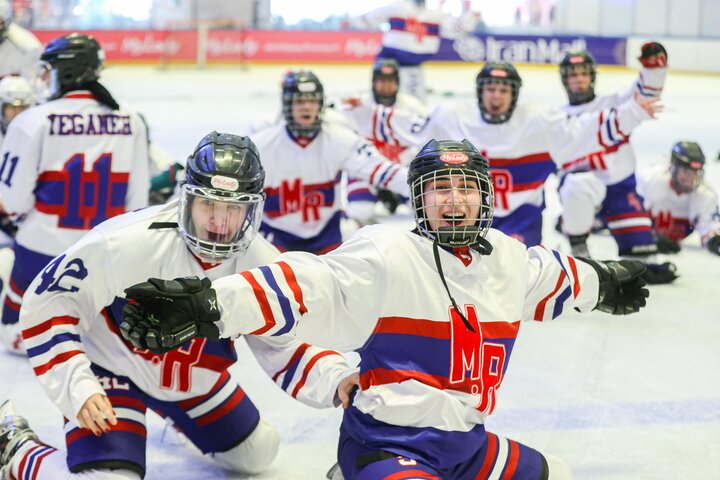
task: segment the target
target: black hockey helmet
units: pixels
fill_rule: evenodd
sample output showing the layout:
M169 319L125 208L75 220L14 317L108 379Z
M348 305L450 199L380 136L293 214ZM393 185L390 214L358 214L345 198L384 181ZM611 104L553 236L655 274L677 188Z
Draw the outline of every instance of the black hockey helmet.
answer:
M672 148L671 157L672 186L677 192L688 193L696 189L702 180L704 173L705 157L701 148L698 143L689 141L677 142ZM682 171L690 171L695 173L691 175L686 179L681 179Z
M376 89L375 83L377 79L391 79L396 81L399 89L400 80L399 75L399 66L396 60L388 58L378 58L373 66L372 79L372 90L375 101L379 104L387 106L392 106L396 103L398 89L391 95L383 95L378 93Z
M451 247L472 246L488 253L491 248L484 238L492 222L494 202L494 193L492 179L490 175L488 160L468 140L458 141L432 139L425 144L409 165L408 178L411 194L411 202L419 233L441 245ZM437 186L452 177L462 176L458 189L464 192L466 201L473 189L479 193L477 203L465 205L478 209L476 221L471 225L453 225L459 223L456 217L449 219L432 218L432 213L426 208L437 204L427 203L428 198L425 189L428 182L433 182L436 194L446 188ZM445 222L446 226L436 226Z
M324 91L322 83L312 71L291 71L287 73L283 79L282 86L282 102L283 114L289 130L294 134L300 136L311 136L315 134L320 130L322 121L322 113L324 105ZM292 110L293 99L318 99L320 109L317 117L311 126L301 126L293 119Z
M591 101L595 98L596 65L595 60L590 52L582 49L577 51L568 51L560 63L560 73L562 82L568 96L570 105L579 105L587 103ZM589 73L591 78L590 86L588 90L583 92L572 92L568 85L568 75L576 71L584 71Z
M42 54L40 59L50 72L50 99L58 98L67 92L79 88L88 83L99 79L105 56L99 44L92 36L77 33L73 33L50 41Z
M507 62L488 62L483 67L476 77L476 91L480 110L483 118L487 123L496 124L504 123L510 119L514 110L516 107L522 82L521 78L513 65ZM484 86L493 83L497 83L510 85L512 89L512 99L510 107L507 113L496 116L489 113L485 108L483 104L483 92Z
M182 187L178 221L181 233L189 247L200 256L209 259L226 258L234 254L244 252L249 246L260 224L265 196L263 192L265 173L260 160L257 148L249 137L213 132L201 140L188 160L185 168L186 180ZM206 228L197 223L214 214L212 228ZM192 205L199 201L199 206Z

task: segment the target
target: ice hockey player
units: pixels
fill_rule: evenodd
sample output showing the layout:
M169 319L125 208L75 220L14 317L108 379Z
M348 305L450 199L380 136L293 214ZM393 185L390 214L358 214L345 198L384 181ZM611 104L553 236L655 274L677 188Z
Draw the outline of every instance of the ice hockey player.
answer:
M0 81L0 147L1 147L8 127L11 121L18 115L36 103L36 97L30 84L25 78L17 76L3 77Z
M690 141L680 141L672 147L670 168L666 167L647 175L640 176L638 185L653 221L653 226L658 238L658 247L662 253L675 253L680 251L680 241L697 230L702 244L712 253L720 255L720 214L718 208L718 193L704 178L705 155L698 143Z
M587 240L596 219L608 227L617 244L620 256L634 256L649 263L646 278L650 283L668 283L676 278L672 264L653 264L657 251L656 239L653 234L651 221L636 190L636 160L629 133L621 132L621 138L618 143L603 145L594 152L573 159L563 164L560 169L561 183L559 190L563 212L560 224L563 232L568 237L573 255L589 256ZM568 115L575 116L585 112L596 112L619 106L635 95L647 99L658 98L662 92L667 71L667 52L659 42L649 42L642 45L640 59L642 66L639 76L631 88L619 93L598 96L595 92L595 83L597 71L594 59L588 51L572 51L567 53L560 64L560 75L570 103L564 107Z
M9 126L0 153L0 196L7 212L21 217L14 245L15 260L3 308L0 332L4 345L11 350L19 349L17 323L23 295L34 277L55 257L81 238L91 228L109 218L147 205L149 188L149 163L145 128L136 114L121 109L108 90L98 82L104 55L97 41L91 35L69 34L50 42L41 56L51 94L50 101L30 108L17 117Z
M421 64L438 54L440 46L440 38L455 38L473 31L479 22L479 15L468 10L460 17L451 17L440 10L426 8L424 0L399 0L356 17L347 18L346 22L348 26L363 29L377 29L383 24L388 23L389 27L382 35L382 47L376 58L388 58L396 60L400 68L400 88L421 100L426 98L426 89Z
M139 348L170 348L178 343L176 339L199 335L230 337L260 330L264 336L292 330L299 339L342 349L360 349L360 386L344 415L337 457L346 480L389 478L442 478L446 480L497 477L570 479L568 467L557 458L485 430L485 419L496 407L496 391L501 387L521 321L550 321L573 307L585 313L594 309L615 314L632 314L645 305L648 293L640 276L646 266L635 259L603 262L570 257L542 247L529 247L490 227L493 216L493 188L487 160L467 141L431 141L419 152L411 164L408 178L417 225L413 232L382 225L366 226L334 252L320 256L291 251L278 257L274 264L202 285L197 279L153 280L126 289L127 297L138 303L125 307L123 332Z
M157 353L135 348L120 336L119 327L124 300L123 289L153 275L194 276L215 279L271 262L279 252L261 237L255 237L262 212L264 172L256 149L250 138L213 132L203 138L187 161L186 178L179 200L123 215L102 224L53 261L33 283L25 298L21 320L29 361L48 396L66 418L65 425L67 452L43 444L20 417L13 415L8 404L0 415L0 463L13 478L57 479L62 478L141 480L145 473L146 411L150 409L171 420L179 431L220 466L244 474L255 474L268 467L278 452L279 434L262 416L228 369L238 358L231 340L187 339L179 349ZM347 397L353 378L343 357L335 351L317 348L288 337L246 337L259 363L283 390L304 403L316 407L330 407Z
M530 246L541 244L542 212L545 206L544 184L549 175L570 158L576 158L623 141L620 131L628 133L644 120L653 117L660 107L657 99L630 99L621 105L604 111L592 112L569 118L564 112L518 103L522 81L514 66L505 62L488 62L477 75L476 82L479 113L476 106L466 103L454 109L439 107L424 126L416 129L421 139L436 138L466 138L483 149L483 154L489 159L495 187L495 204L494 227Z
M37 64L43 49L39 40L29 31L16 24L12 20L12 6L10 0L0 0L0 79L9 76L21 76L31 82L36 78Z
M399 90L399 66L394 59L378 59L373 66L371 92L343 99L338 111L345 115L354 130L372 142L381 154L387 158L403 165L408 165L419 145L412 143L415 139L404 134L418 118L426 118L430 112L428 108L414 96ZM394 213L399 204L403 201L398 195L386 190L373 191L366 183L351 178L348 183L348 216L363 224L372 223L375 217L375 205L379 198L390 214Z
M336 123L325 123L322 117L325 98L322 84L316 75L309 71L298 71L285 75L282 87L283 123L258 131L253 138L263 158L267 173L265 190L267 197L264 216L260 231L267 239L282 251L295 250L323 253L336 248L341 242L342 199L343 191L341 181L343 171L353 178L364 180L373 187L386 189L407 197L406 168L382 157L371 143L353 131Z

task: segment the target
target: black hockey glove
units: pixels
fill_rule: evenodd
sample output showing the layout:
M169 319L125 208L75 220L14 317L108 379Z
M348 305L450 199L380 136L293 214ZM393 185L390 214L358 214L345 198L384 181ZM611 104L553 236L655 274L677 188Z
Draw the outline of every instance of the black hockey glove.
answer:
M580 257L576 258L592 266L598 274L600 284L599 289L598 302L595 309L615 315L624 315L638 312L646 303L645 299L649 296L649 292L645 287L645 281L641 278L646 269L645 263L635 260L603 261L595 261Z
M656 235L657 241L657 249L659 253L667 254L668 253L678 253L681 249L679 244L670 238L664 235L658 234Z
M720 255L720 235L716 235L712 237L706 242L706 245L709 251L717 255Z
M138 349L147 349L154 353L164 353L182 345L194 337L219 338L219 331L214 322L220 319L215 291L211 287L211 282L208 278L185 277L168 280L153 278L125 289L125 293L129 302L123 310L123 321L120 327L122 335Z
M377 197L383 204L388 211L393 215L402 201L401 197L397 194L389 190L383 189L379 189L377 193Z
M672 262L665 262L661 264L646 263L647 270L642 277L648 284L656 285L654 284L666 284L671 283L679 277L676 272L677 268Z
M667 52L662 44L652 41L643 44L641 48L641 56L637 58L645 68L656 68L665 67L667 64Z

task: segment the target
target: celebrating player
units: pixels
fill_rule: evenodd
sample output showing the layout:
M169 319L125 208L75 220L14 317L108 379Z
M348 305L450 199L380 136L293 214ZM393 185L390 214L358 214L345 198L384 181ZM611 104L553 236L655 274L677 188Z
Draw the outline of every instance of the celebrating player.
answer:
M636 161L629 133L623 134L619 143L604 145L595 152L571 160L561 166L560 198L563 209L561 229L568 236L573 255L590 256L586 242L596 217L610 228L610 232L615 239L621 256L635 256L648 261L657 251L656 239L653 235L651 221L636 190ZM660 97L667 72L667 53L662 45L656 42L648 42L642 46L640 60L643 66L637 79L628 91L610 95L596 96L595 91L596 66L592 55L586 51L568 52L560 64L561 78L570 102L564 109L570 115L575 116L585 112L595 112L618 106L636 94L641 98L651 99ZM675 279L676 275L669 265L652 265L647 275L653 275L652 283L667 283Z
M596 151L604 145L612 145L621 141L620 132L629 132L643 120L652 117L660 108L656 100L631 99L616 108L569 118L564 112L540 109L536 106L517 104L522 81L514 66L505 62L488 62L476 76L479 115L476 107L466 103L457 109L437 108L426 124L413 127L421 138L467 138L481 147L489 159L495 186L495 227L529 246L540 244L541 239L545 181L565 159L574 158Z
M640 177L639 187L653 221L653 226L658 237L658 246L662 253L674 253L680 251L679 242L694 231L699 233L703 245L711 252L720 255L720 214L718 208L718 194L708 182L704 181L705 156L700 146L696 142L680 141L672 147L670 168L664 168L649 175Z
M267 173L265 215L260 230L263 235L282 251L295 250L323 253L336 248L342 241L340 225L344 214L341 207L341 180L343 170L351 177L367 181L372 187L388 189L407 197L406 173L407 169L382 157L371 143L349 129L334 123L325 123L322 118L324 99L323 86L315 74L307 70L287 74L283 80L282 95L284 121L280 124L259 131L253 138L263 158Z
M345 115L353 129L372 142L381 154L387 158L403 165L408 165L418 146L411 143L417 139L403 134L420 117L427 117L430 111L415 97L399 90L399 67L394 59L378 59L373 66L372 79L372 91L359 96L344 98L343 103L338 110ZM386 190L373 191L366 183L351 178L348 183L348 216L364 224L372 222L375 215L375 205L379 198L390 213L393 213L402 200L398 195Z
M496 408L496 393L502 384L521 320L548 321L573 308L620 314L636 313L645 304L648 293L640 276L646 266L635 260L600 262L570 257L542 247L527 247L490 226L493 216L493 188L487 160L466 140L460 142L431 140L411 162L408 180L417 226L413 233L384 225L366 226L338 249L321 257L293 251L279 256L274 264L215 281L211 289L191 279L153 280L126 289L127 297L138 303L125 307L123 330L138 348L163 349L177 345L176 336L208 335L228 337L252 332L270 335L293 330L299 338L343 349L360 349L360 387L342 421L338 460L345 479L410 478L466 479L471 478L519 478L571 478L564 463L527 446L485 431L485 419Z
M425 8L425 0L399 0L356 17L347 18L346 22L348 26L365 29L377 29L382 23L389 23L389 28L382 36L382 47L376 58L387 58L396 60L400 68L400 88L421 100L425 100L426 90L421 64L438 54L440 46L440 38L454 38L473 31L479 21L479 15L468 11L458 18L450 16L439 10Z
M186 177L179 200L120 216L93 229L87 236L54 260L32 284L25 297L21 322L29 360L46 393L66 418L67 453L40 443L21 418L13 415L9 404L0 410L0 463L13 478L33 478L140 479L145 474L146 410L151 409L170 420L196 446L223 467L248 475L267 468L277 453L280 435L266 420L227 369L238 359L231 340L187 339L179 349L156 354L124 342L118 329L124 304L123 289L150 276L196 276L212 280L273 261L278 251L262 238L254 238L262 213L264 172L255 146L249 138L213 132L202 139L187 162ZM349 367L338 352L317 348L287 337L248 337L247 342L262 366L281 388L302 402L314 407L333 406L337 389L339 399L346 402L353 375L340 382Z
M29 31L12 22L12 6L10 0L0 0L0 79L9 76L21 76L30 81L34 81L36 75L37 65L42 49L42 43Z

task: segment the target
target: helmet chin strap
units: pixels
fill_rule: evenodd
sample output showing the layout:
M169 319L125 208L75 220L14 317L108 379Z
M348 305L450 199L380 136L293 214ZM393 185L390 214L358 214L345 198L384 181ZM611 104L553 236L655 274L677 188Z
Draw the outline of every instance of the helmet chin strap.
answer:
M453 247L462 247L467 246L475 250L482 255L488 255L492 252L493 248L490 242L478 234L475 243L471 244L467 237L460 232L455 231L454 227L439 227L436 231L436 238L435 243L446 245Z
M472 332L476 334L476 331L467 319L461 310L458 306L455 300L450 292L442 269L441 260L439 254L439 244L437 238L433 243L433 251L435 263L438 270L439 275L443 285L451 301L453 308L462 320L467 329Z

